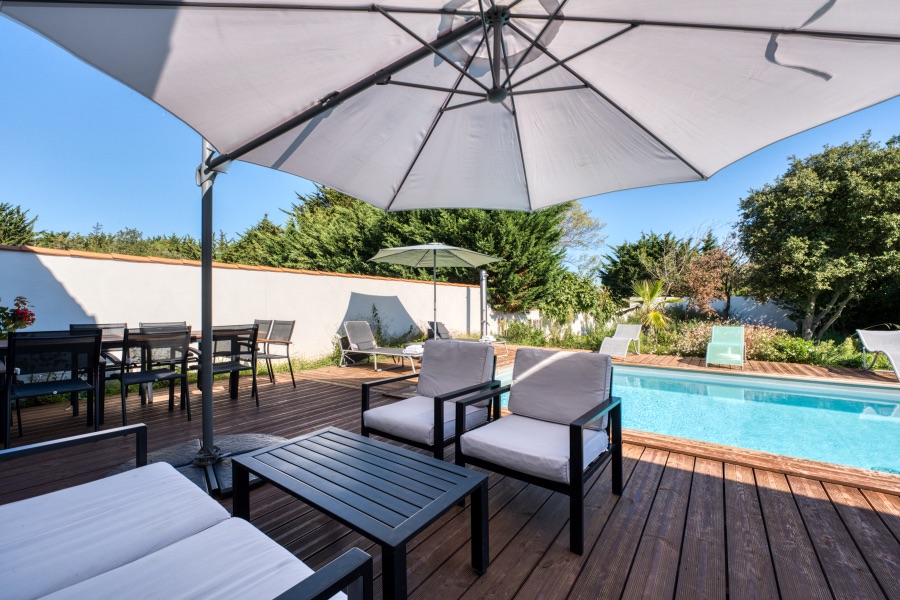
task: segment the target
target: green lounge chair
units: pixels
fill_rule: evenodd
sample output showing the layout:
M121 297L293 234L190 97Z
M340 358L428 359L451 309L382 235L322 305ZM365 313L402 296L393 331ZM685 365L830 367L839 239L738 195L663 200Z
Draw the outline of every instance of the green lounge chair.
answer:
M744 340L744 326L713 326L712 331L712 336L707 348L706 359L706 365L712 364L740 366L743 370L746 351Z

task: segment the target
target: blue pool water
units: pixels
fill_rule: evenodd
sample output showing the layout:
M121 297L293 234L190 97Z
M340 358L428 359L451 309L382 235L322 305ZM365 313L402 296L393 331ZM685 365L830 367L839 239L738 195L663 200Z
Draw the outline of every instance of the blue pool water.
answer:
M614 371L613 394L622 398L623 427L643 431L827 462L900 474L900 390L828 383L812 383L769 378L675 372L671 370L617 366Z

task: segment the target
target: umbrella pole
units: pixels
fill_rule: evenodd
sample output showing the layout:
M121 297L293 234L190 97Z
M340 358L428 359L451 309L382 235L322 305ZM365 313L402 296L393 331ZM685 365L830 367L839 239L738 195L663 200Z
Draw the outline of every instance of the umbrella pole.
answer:
M212 366L212 287L213 229L212 225L213 207L213 188L216 172L207 169L206 165L215 151L209 142L203 139L203 151L202 162L197 171L197 182L202 192L201 264L201 332L200 380L202 391L202 445L194 460L195 465L209 465L218 462L220 458L219 451L214 445L213 401L212 386L213 379Z
M433 255L433 326L434 336L436 340L437 338L437 303L436 271L436 251L432 249Z

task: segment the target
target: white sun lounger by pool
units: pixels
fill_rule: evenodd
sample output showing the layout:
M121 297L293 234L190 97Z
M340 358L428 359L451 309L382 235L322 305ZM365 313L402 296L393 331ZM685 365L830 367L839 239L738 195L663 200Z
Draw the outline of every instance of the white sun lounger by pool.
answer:
M629 347L632 342L635 344L636 354L640 354L640 346L641 324L618 324L614 336L605 338L602 342L599 353L617 357L626 358Z
M874 365L879 354L885 355L896 375L900 381L900 370L897 369L900 364L900 330L888 331L855 330L862 343L862 356L863 368L867 370L871 369ZM873 353L871 365L867 365L866 352Z

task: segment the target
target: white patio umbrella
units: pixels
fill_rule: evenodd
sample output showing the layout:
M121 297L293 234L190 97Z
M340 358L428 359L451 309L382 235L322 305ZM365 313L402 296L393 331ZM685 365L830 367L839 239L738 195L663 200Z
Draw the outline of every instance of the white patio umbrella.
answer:
M475 268L482 265L503 261L504 259L457 247L436 243L430 243L424 245L390 248L380 250L370 261L389 264L403 265L412 267L425 268L431 267L433 271L433 321L436 335L437 329L437 288L436 271L438 267L470 267Z
M208 140L198 178L203 190L203 332L208 335L211 323L212 178L228 161L239 159L293 173L330 186L388 210L465 207L535 210L560 202L625 188L704 179L732 162L772 142L900 94L900 13L894 0L523 0L394 0L385 5L336 0L124 0L2 0L0 10L172 112ZM204 385L204 453L212 447L211 385Z

